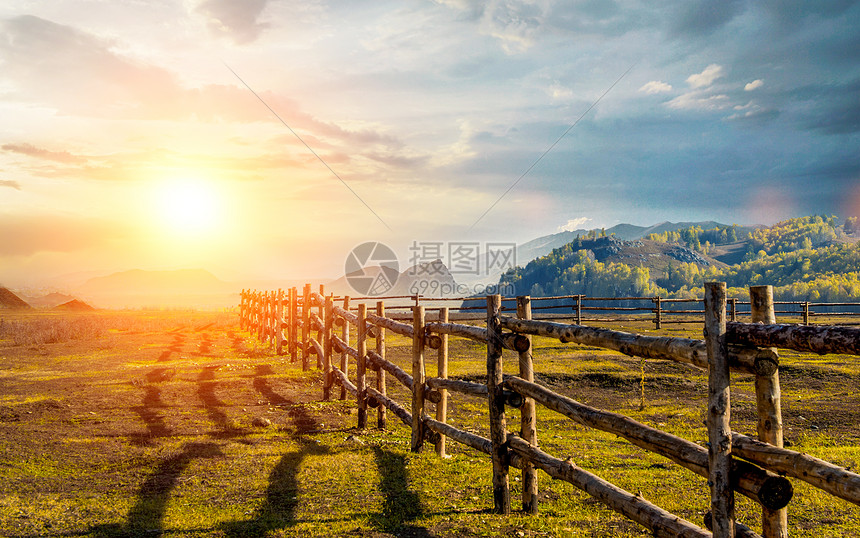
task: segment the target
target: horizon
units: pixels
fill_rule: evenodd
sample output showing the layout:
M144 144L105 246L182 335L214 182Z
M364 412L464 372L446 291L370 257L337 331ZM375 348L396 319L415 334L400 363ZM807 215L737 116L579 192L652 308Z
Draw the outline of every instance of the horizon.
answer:
M860 216L860 103L857 99L860 68L853 52L860 41L859 2L679 2L674 4L526 2L488 3L466 1L347 3L202 0L96 6L79 0L38 3L13 0L0 6L0 111L0 284L33 286L64 274L203 268L224 281L339 278L350 250L368 241L389 245L404 261L415 243L521 243L568 229L607 229L622 223L701 222L763 226L805 215Z

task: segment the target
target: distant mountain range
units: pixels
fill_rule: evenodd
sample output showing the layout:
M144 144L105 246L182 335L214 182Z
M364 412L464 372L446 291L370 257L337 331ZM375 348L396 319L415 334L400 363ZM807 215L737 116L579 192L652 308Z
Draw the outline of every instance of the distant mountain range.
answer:
M302 286L306 282L322 283L315 279L225 282L202 268L171 271L129 270L106 275L95 273L81 273L66 276L66 285L53 287L62 291L40 296L34 293L16 295L5 288L0 289L0 302L4 308L23 304L39 308L53 308L77 300L102 308L228 308L238 304L240 290L245 289L271 290ZM776 233L763 226L735 227L737 241L711 241L707 250L677 241L678 233L688 233L692 229L719 231L728 227L713 221L695 222L664 222L650 226L623 224L603 229L565 231L536 238L517 246L516 264L523 268L530 262L544 257L578 239L588 242L583 246L596 261L648 268L653 279L667 278L666 269L684 263L720 269L740 263L753 247L748 238L750 233ZM447 297L469 295L476 284L496 284L500 282L501 272L459 282L440 259L408 268L402 272L392 271L391 267L363 267L332 281L323 282L327 293L355 296L366 295L411 295L417 293L433 297ZM796 219L807 227L835 226L818 223L820 217ZM664 234L668 233L676 239L653 241L643 239L651 234ZM706 232L700 242L705 243ZM799 247L800 235L795 242Z
M666 221L647 227L623 223L607 229L601 229L565 231L540 237L517 246L517 265L524 265L532 260L550 253L554 249L569 243L579 237L585 237L591 232L605 233L606 236L614 236L618 239L630 241L643 238L651 234L663 233L669 231L676 231L697 226L703 229L709 229L725 225L712 221L690 222L680 222L676 223ZM751 231L759 226L747 226L740 228L746 232Z

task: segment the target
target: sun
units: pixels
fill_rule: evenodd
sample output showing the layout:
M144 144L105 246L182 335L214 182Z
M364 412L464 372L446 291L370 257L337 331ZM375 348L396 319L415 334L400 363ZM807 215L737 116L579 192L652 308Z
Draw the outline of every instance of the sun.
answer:
M159 220L164 228L170 233L182 237L200 237L215 232L218 227L220 210L220 200L217 192L212 183L201 179L191 178L180 178L165 181L158 187L155 198L155 203Z

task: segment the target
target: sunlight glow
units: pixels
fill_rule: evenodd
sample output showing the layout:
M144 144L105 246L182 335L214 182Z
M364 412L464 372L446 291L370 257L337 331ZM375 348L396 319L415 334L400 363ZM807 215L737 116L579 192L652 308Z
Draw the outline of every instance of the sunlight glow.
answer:
M210 182L194 178L176 178L164 182L158 187L155 197L155 203L161 225L165 228L167 232L185 238L199 238L215 232L219 226L221 209L221 201L215 188Z

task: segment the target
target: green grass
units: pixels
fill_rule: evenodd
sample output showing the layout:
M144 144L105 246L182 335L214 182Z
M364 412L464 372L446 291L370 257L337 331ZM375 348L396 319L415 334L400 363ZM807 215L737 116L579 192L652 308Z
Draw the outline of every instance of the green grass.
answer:
M353 402L321 402L320 372L305 372L241 332L223 315L196 313L102 315L109 334L95 337L92 352L71 345L80 340L42 344L43 355L33 355L26 345L3 344L0 355L10 357L0 376L0 535L7 536L319 536L648 536L647 532L566 483L539 474L540 515L493 515L490 457L449 440L449 458L439 459L429 445L420 453L409 452L409 429L389 413L388 430L356 430ZM640 409L640 360L603 350L535 337L533 353L540 381L582 402L619 413L701 444L705 442L706 375L695 368L661 361L645 361L645 407ZM705 479L613 435L588 429L548 410L538 408L538 441L543 450L613 482L698 525L709 505ZM783 400L787 439L797 449L857 471L860 460L860 427L855 402L860 363L855 357L784 355ZM860 536L860 508L792 479L796 492L789 509L790 536ZM470 341L451 339L450 377L480 380L485 372L486 348ZM450 397L450 423L488 437L485 400L456 394ZM735 376L733 383L733 429L755 433L755 404L751 376ZM387 333L388 357L406 370L411 370L411 340ZM737 519L757 529L757 505L737 495ZM389 392L408 409L408 393L389 376ZM511 470L512 506L519 508L520 471ZM697 337L698 328L670 326L671 335ZM427 375L436 375L435 352L426 351ZM268 416L274 424L267 429L251 426L254 417ZM651 323L625 323L626 330L649 332ZM508 430L517 430L518 411L508 410ZM99 340L116 337L116 348L99 349ZM516 371L516 357L506 353L505 371ZM370 410L368 423L375 425L376 410Z

